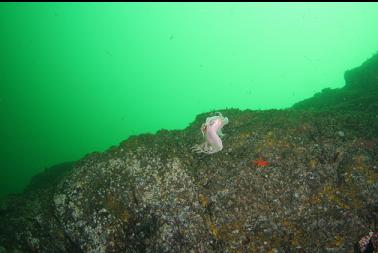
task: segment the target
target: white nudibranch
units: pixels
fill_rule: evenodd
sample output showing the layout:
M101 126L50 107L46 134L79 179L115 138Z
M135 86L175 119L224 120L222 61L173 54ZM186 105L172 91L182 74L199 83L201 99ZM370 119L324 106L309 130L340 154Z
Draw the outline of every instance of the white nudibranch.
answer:
M222 150L223 146L221 138L219 138L223 136L222 129L224 125L228 124L229 121L227 117L223 117L221 113L217 112L217 116L209 117L207 118L205 123L201 127L201 131L205 140L205 142L201 144L198 144L192 147L192 151L199 153L213 154Z

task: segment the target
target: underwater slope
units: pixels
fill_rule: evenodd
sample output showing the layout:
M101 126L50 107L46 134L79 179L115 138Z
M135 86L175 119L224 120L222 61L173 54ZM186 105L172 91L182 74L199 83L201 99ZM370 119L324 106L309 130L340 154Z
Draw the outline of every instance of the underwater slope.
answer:
M316 94L311 98L296 103L293 107L294 109L319 110L348 110L365 111L374 113L378 112L378 52L376 54L362 64L362 65L351 70L346 71L344 75L345 83L344 87L337 89L333 89L327 88Z
M370 229L377 230L378 211L378 122L377 111L367 111L377 100L359 98L363 106L341 112L335 108L350 108L341 104L343 100L334 95L325 110L296 110L242 111L234 109L220 111L231 122L223 128L223 151L210 155L190 153L191 146L202 142L201 125L211 113L198 115L194 122L184 130L174 131L163 130L154 135L150 134L134 136L103 153L94 153L73 164L64 164L39 176L24 194L11 196L0 204L0 252L107 252L349 252L353 250L353 244ZM368 69L378 69L377 61L370 60L358 69L350 71L350 89L360 93L366 83L360 80L372 80L369 86L374 90L378 85L377 79L371 79L365 76L372 74ZM317 97L310 102L298 103L294 108L315 109ZM255 162L262 160L268 163Z

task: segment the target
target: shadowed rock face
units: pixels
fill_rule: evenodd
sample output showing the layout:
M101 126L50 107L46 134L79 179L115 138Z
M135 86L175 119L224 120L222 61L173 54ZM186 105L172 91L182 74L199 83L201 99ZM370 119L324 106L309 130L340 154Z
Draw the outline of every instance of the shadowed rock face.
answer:
M223 150L212 155L190 153L190 146L202 141L201 125L211 113L201 114L186 130L174 131L161 130L155 135L149 134L131 137L127 140L103 153L92 153L74 164L67 164L67 170L58 165L59 174L50 172L52 184L42 184L46 177L41 176L24 194L11 196L0 204L0 252L65 252L350 252L355 242L370 229L377 230L378 211L378 121L377 112L358 111L354 108L342 112L335 110L279 110L259 111L221 110L221 114L228 117L230 122L224 129ZM270 162L267 166L258 167L254 161L260 159ZM356 74L353 80L366 80ZM360 75L372 72L359 70Z
M378 81L378 53L363 63L361 66L345 72L345 83L346 81L345 89L365 90L370 91L378 89L377 85Z
M317 110L327 111L331 110L346 111L362 111L376 113L378 110L378 53L363 63L362 65L351 70L346 71L344 75L345 83L344 87L337 89L333 89L327 88L316 94L311 98L302 101L297 103L293 106L294 109Z

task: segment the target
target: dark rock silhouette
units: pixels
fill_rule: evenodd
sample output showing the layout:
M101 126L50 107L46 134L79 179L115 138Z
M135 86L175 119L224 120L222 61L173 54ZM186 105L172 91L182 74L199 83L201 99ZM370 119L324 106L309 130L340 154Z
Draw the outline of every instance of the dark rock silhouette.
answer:
M378 111L378 65L378 53L366 61L360 66L351 70L346 71L344 75L345 83L344 87L337 89L333 89L327 88L316 94L311 98L299 102L292 107L296 109L317 110L327 111L331 110L346 111L364 111L374 113Z

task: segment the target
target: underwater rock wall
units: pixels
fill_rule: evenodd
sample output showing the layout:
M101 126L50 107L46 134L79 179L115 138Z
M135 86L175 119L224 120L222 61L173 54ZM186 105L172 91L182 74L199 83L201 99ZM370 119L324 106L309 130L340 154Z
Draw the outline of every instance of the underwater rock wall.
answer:
M376 90L378 81L378 52L373 56L367 60L360 66L351 70L345 72L345 89L351 89L366 91Z
M315 110L330 111L328 110L349 111L362 111L374 113L378 112L378 52L376 54L362 64L362 65L351 70L346 71L344 75L345 83L345 87L334 89L327 88L316 94L312 97L299 102L294 105L293 109Z
M201 125L211 113L198 115L195 121L184 130L170 131L162 130L157 133L134 136L103 153L92 153L74 164L68 163L50 170L36 178L24 194L10 196L0 203L0 252L222 252L351 252L356 241L371 230L377 230L378 212L378 123L377 110L373 113L362 110L357 113L353 111L322 110L278 110L258 111L230 109L220 111L230 122L223 130L223 150L213 155L190 153L191 146L202 141ZM350 73L350 78L354 80L366 80L357 77ZM356 73L372 73L359 69Z

